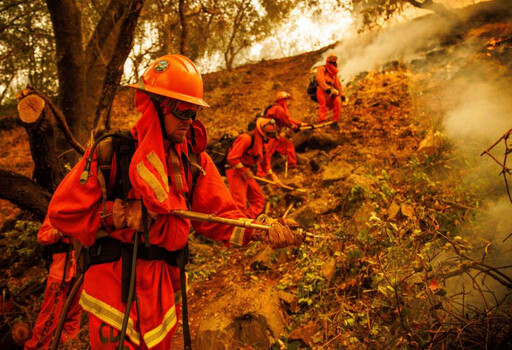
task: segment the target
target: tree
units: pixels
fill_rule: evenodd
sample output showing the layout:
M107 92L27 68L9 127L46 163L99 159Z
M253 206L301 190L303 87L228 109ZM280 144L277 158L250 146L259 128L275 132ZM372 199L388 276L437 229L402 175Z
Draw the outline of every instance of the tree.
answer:
M124 63L132 47L134 34L137 22L144 0L112 0L106 4L99 2L86 3L75 0L47 0L46 4L53 31L57 64L58 86L57 106L42 94L32 88L20 96L20 118L29 135L32 157L35 163L34 181L24 176L0 169L0 198L8 199L14 203L39 215L44 214L49 197L64 174L62 162L58 158L59 148L55 141L54 128L57 124L65 132L67 141L78 151L83 151L81 144L87 140L92 128L98 129L109 128L110 120L110 109L122 75ZM24 1L13 0L0 9L3 28L10 29L26 11ZM95 12L98 19L94 27L87 25ZM85 18L84 13L92 14ZM35 53L36 58L40 55Z
M457 20L457 16L443 5L432 0L374 0L370 1L366 0L349 0L348 5L352 10L361 14L363 19L363 27L372 28L382 21L388 21L394 14L403 12L405 5L410 5L417 8L429 10L435 12L444 17L453 20Z

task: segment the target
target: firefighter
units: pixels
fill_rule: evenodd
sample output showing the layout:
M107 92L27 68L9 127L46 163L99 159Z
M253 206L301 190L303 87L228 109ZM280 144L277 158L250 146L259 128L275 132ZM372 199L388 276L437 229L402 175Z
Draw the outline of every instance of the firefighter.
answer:
M342 86L337 75L338 71L337 64L338 58L334 53L330 53L326 58L326 64L317 68L316 75L316 79L318 84L316 94L319 106L318 114L318 118L319 123L325 122L328 118L328 114L329 110L332 110L332 120L339 124L340 120L342 97Z
M262 213L265 203L265 198L258 184L254 178L254 170L259 166L262 170L263 174L267 175L277 182L279 182L278 178L269 166L270 163L265 162L265 148L267 143L276 138L277 128L275 120L267 118L258 118L256 121L256 127L250 132L240 134L235 140L228 152L227 157L228 168L226 170L226 174L231 194L239 210L243 212L248 218L255 218ZM247 202L250 204L247 208Z
M204 151L207 143L205 127L197 118L202 108L209 107L203 99L203 85L201 75L192 61L182 55L166 55L152 62L138 82L129 86L135 89L135 106L142 115L130 132L136 142L127 167L123 165L129 146L115 148L107 176L105 176L105 157L102 152L88 150L82 159L65 178L56 190L49 207L49 216L53 226L89 247L91 265L86 272L80 303L89 316L90 343L92 349L117 349L123 343L125 349L170 349L172 337L177 326L180 308L183 304L185 348L191 348L186 312L185 275L184 268L187 255L187 240L192 225L196 232L223 243L227 246L242 246L256 239L277 247L300 243L301 239L286 226L273 222L267 232L209 222L192 221L172 214L172 210L188 210L235 219L246 218L237 208L228 190L210 157ZM96 233L100 227L109 233L106 237L97 238ZM140 232L144 232L140 240L134 241Z
M286 156L288 161L288 168L296 168L297 164L297 159L293 143L286 136L285 127L295 131L298 131L303 124L302 122L292 119L288 110L288 102L291 98L291 95L285 91L279 91L276 95L275 104L267 110L265 117L275 119L278 131L278 137L270 140L266 145L265 161L267 164L267 168L270 168L272 155L277 151L277 152ZM257 172L260 174L260 167Z
M24 345L24 350L35 349L45 349L49 348L54 333L62 310L66 299L76 276L76 268L75 251L72 249L69 237L65 237L52 227L47 215L37 235L37 239L39 243L46 246L46 250L52 255L52 261L49 270L43 302L32 332L32 337ZM77 295L72 302L66 317L61 339L63 343L76 337L79 331L82 310L78 302L79 299Z

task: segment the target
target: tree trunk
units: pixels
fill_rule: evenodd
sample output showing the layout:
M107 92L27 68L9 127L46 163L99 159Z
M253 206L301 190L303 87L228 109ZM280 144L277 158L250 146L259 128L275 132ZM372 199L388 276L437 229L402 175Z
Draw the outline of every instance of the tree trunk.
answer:
M51 198L51 193L47 191L44 187L36 183L30 179L22 175L2 169L0 169L0 198L6 199L23 209L32 212L38 219L43 220L46 214L48 205Z
M184 10L185 5L185 1L183 0L179 0L179 15L181 28L180 41L180 54L185 55L187 54L186 44L188 35L188 25L187 20L185 14L185 8Z
M86 119L84 114L85 78L85 55L82 46L82 35L81 12L75 0L47 0L47 5L53 26L56 48L57 63L59 86L59 98L57 103L63 112L72 131L81 143L86 143L88 132L91 128L90 122Z
M110 113L112 105L124 71L124 64L132 48L136 25L142 8L143 0L138 0L133 2L131 9L127 13L125 18L120 28L120 33L125 33L125 35L120 35L116 43L114 52L106 70L106 76L103 84L103 88L99 103L97 107L93 126L97 132L106 129L110 129Z
M47 102L35 93L31 93L21 99L18 105L19 116L23 126L26 130L29 137L30 148L32 157L35 165L33 177L36 182L52 193L60 182L64 176L64 168L62 162L58 157L58 153L54 135L55 117L46 103Z

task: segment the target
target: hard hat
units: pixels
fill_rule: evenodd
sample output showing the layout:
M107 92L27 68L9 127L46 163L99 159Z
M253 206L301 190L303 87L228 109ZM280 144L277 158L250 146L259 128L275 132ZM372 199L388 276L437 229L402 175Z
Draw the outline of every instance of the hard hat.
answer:
M337 62L338 58L335 53L330 53L326 58L326 62Z
M187 57L180 55L165 55L153 61L136 84L131 84L127 86L154 94L167 97L197 105L203 107L210 107L203 99L203 84L201 76L195 64Z
M283 99L291 99L291 95L285 91L279 91L276 95L275 101L277 101Z
M258 131L262 136L266 136L272 138L276 138L277 131L277 127L274 119L270 118L258 118L256 121L256 128Z

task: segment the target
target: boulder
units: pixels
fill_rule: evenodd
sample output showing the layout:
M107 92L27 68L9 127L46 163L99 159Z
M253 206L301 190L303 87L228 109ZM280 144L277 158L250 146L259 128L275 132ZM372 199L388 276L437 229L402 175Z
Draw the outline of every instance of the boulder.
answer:
M259 349L268 349L274 344L274 340L282 336L285 329L284 321L281 315L280 302L277 289L273 288L243 288L235 283L225 287L206 308L201 316L194 347L198 349L223 350L244 348Z
M322 182L325 184L329 184L349 177L354 169L354 166L341 159L337 158L328 164L324 169L322 176Z

